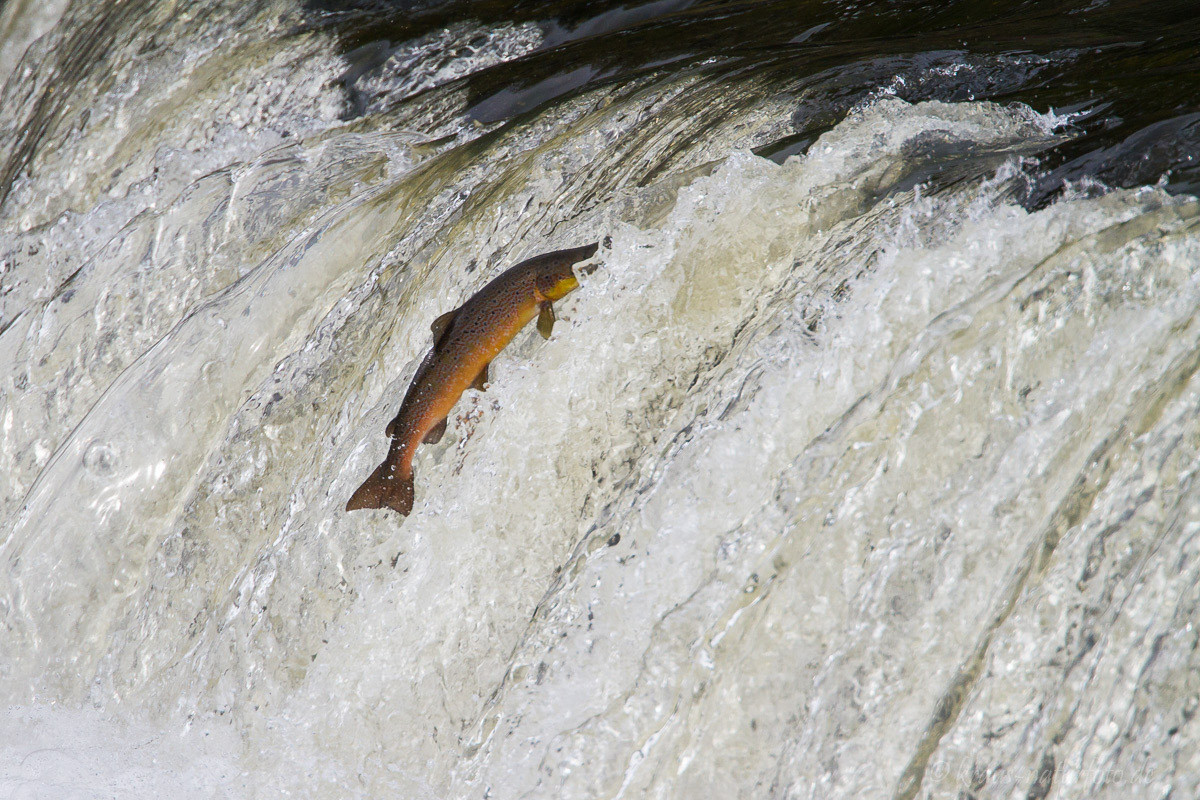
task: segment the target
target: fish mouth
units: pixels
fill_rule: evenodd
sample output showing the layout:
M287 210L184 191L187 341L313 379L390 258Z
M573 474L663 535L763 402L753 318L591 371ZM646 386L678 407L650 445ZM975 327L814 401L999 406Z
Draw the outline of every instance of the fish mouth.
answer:
M595 261L591 263L585 263L581 266L576 267L579 273L586 275L591 275L600 266L600 262ZM601 248L610 248L612 242L611 235L606 235L603 239L596 253L589 258L593 259L598 255Z

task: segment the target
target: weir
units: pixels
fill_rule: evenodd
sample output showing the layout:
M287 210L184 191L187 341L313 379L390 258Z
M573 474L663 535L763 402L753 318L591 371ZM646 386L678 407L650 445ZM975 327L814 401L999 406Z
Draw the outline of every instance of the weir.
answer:
M1052 3L1059 38L1017 48L1021 19L1004 17L977 37L986 4L961 3L962 18L922 17L911 3L861 16L848 4L521 6L207 2L203 9L81 0L3 7L0 17L0 504L0 795L481 798L714 797L1115 797L1196 795L1200 492L1200 208L1188 149L1200 130L1167 79L1132 90L1119 76L1195 43L1171 23L1152 44L1080 46L1132 21L1129 3L1088 12ZM418 448L413 512L345 511L346 500L384 454L384 431L430 343L430 322L524 258L588 242L604 243L578 289L556 303L552 338L525 329L490 366L487 393L465 392L442 440ZM1075 96L1087 74L1103 101Z

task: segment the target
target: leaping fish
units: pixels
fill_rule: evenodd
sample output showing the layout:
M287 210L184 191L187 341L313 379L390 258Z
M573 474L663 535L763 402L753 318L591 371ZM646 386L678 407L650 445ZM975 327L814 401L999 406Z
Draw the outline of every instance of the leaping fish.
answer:
M431 323L434 345L416 371L399 410L385 430L391 441L387 457L348 500L346 510L387 507L408 516L414 503L414 479L412 462L419 443L437 443L444 433L450 411L467 388L482 389L488 378L488 364L535 315L541 336L549 338L555 318L552 304L579 286L572 266L591 257L598 251L598 243L539 255L507 269L456 309L439 316Z

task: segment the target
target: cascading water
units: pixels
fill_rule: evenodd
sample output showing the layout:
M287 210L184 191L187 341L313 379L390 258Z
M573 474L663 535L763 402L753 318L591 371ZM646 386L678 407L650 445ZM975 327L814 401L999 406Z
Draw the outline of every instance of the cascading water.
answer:
M0 568L0 794L16 797L275 797L534 798L657 797L1188 797L1200 792L1200 483L1200 237L1197 18L1186 4L966 3L561 4L10 1L0 14ZM526 331L493 363L487 392L466 392L441 443L420 448L413 515L343 510L348 496L383 457L386 427L430 341L429 323L523 257L602 240L598 266L560 305L551 341Z

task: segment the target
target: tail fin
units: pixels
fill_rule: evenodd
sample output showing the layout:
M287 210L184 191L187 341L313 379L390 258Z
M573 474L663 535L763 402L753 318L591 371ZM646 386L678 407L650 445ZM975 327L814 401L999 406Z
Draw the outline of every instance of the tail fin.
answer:
M411 512L414 501L414 479L411 469L407 470L407 474L403 474L390 457L382 463L352 495L346 506L347 511L368 508L390 508L405 516Z

